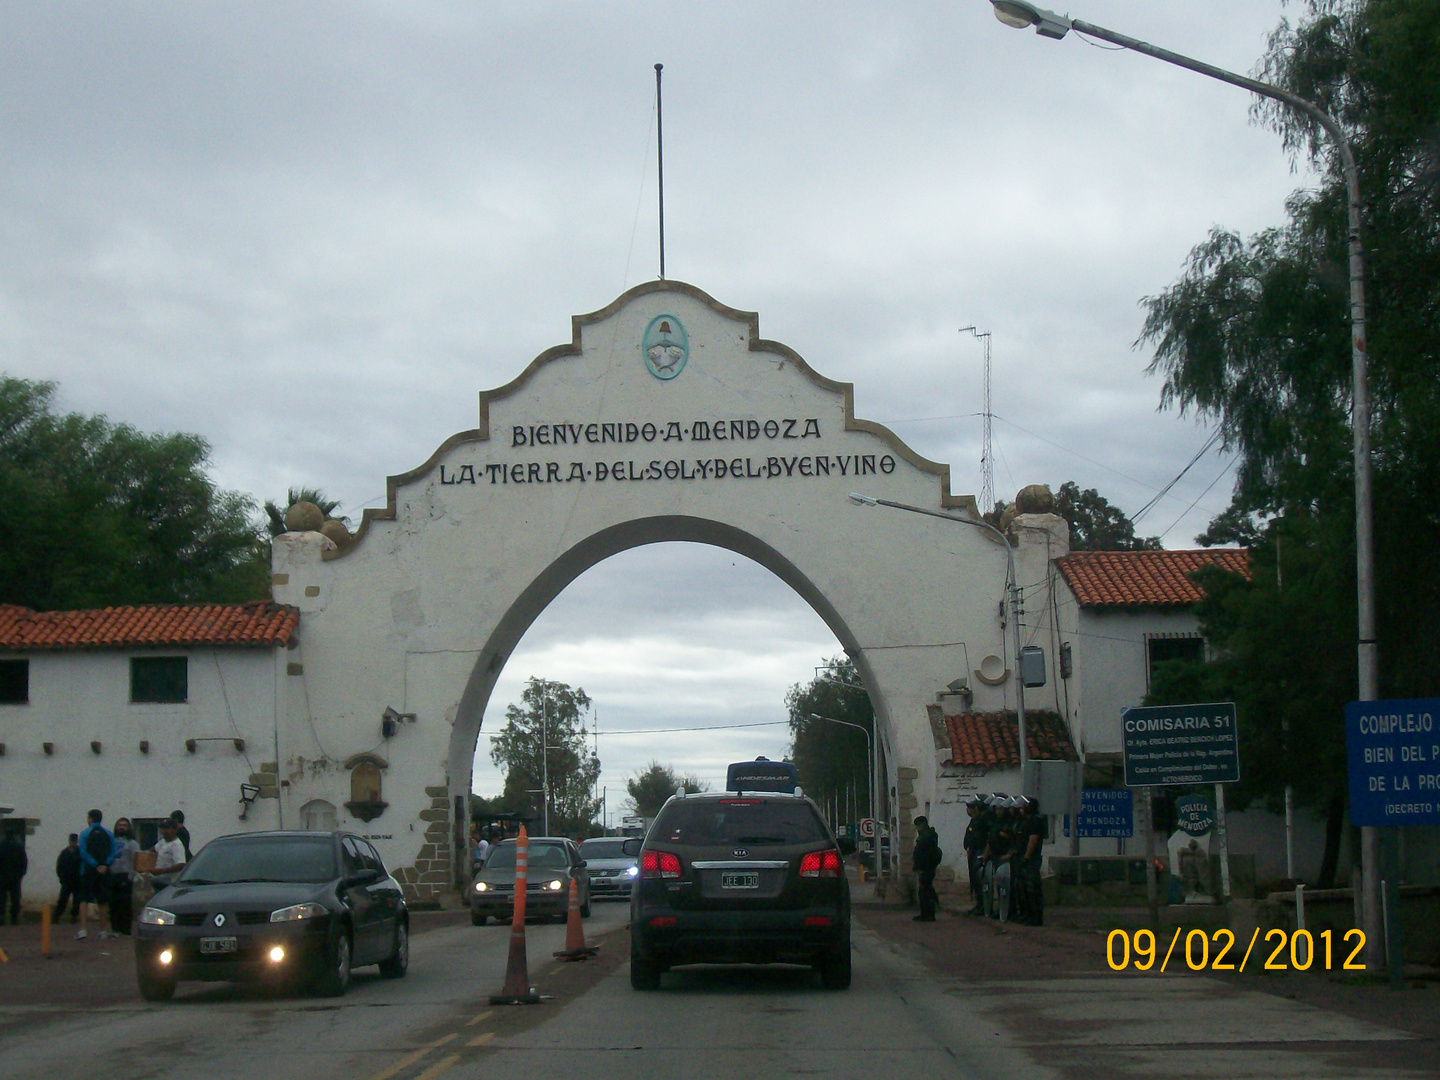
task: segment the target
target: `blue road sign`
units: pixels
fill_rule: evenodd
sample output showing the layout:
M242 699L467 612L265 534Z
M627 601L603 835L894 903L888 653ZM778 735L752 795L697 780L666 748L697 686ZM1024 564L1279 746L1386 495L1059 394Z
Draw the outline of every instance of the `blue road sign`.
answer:
M1081 793L1080 811L1076 823L1079 837L1129 837L1133 835L1133 793L1127 789L1084 789ZM1070 816L1064 815L1064 835L1070 836Z
M1440 699L1399 699L1348 703L1345 710L1351 821L1360 826L1440 825L1440 707Z

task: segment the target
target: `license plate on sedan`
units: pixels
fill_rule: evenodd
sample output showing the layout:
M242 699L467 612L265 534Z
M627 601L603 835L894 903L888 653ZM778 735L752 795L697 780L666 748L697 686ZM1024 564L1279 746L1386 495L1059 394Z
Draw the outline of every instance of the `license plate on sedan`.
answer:
M725 889L759 889L759 872L722 872L721 877L721 886Z
M201 937L199 944L201 954L207 955L236 953L238 938L234 936L226 936L224 937Z

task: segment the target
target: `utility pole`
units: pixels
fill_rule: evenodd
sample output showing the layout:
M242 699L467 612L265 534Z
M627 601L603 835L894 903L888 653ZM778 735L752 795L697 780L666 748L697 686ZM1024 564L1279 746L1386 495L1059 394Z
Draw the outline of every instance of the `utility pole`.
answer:
M550 814L550 788L548 778L548 692L542 698L542 788L544 835L550 836L549 820Z
M968 332L983 343L983 400L982 423L981 490L979 503L984 513L992 512L995 504L993 480L992 426L992 400L991 331L979 332L974 324L959 329L961 333Z

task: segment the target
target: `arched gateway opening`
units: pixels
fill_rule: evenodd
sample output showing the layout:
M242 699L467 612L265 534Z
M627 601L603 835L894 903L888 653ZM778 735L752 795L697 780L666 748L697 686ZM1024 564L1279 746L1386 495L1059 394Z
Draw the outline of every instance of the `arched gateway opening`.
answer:
M785 558L760 541L719 522L688 518L651 518L615 526L577 546L550 566L506 613L476 665L453 728L448 760L451 777L463 778L468 792L475 745L481 731L481 721L505 662L533 622L566 587L588 569L619 553L647 545L676 541L700 543L732 551L768 569L810 605L830 629L849 656L858 652L854 639L837 612Z
M507 731L507 708L525 705L524 696L533 677L584 689L592 704L580 720L601 767L590 794L603 803L593 819L617 828L630 811L626 784L655 760L714 788L723 788L729 763L762 754L776 760L789 754L791 741L784 698L793 685L810 683L825 660L843 655L841 643L809 604L770 570L730 549L691 542L664 542L634 547L610 556L581 573L541 612L508 655L490 693L473 758L471 790L488 799L522 786L531 813L542 814L543 800L538 781L512 782L510 761L493 759L494 741ZM827 792L826 809L838 823L852 821L861 810L849 789L852 779L863 799L870 789L863 753L850 763L843 792ZM579 785L567 784L556 810L573 822ZM537 731L524 746L532 750L540 744Z
M363 752L376 760L385 807L364 826L417 899L430 899L454 886L461 871L463 813L482 716L504 663L537 616L578 575L613 554L665 541L689 541L729 549L769 569L814 608L858 667L875 707L893 813L903 849L913 815L929 808L946 745L936 697L959 678L971 682L975 708L1004 709L1012 684L1000 611L1007 557L999 542L981 530L931 518L857 508L846 499L853 490L975 520L974 500L950 493L948 467L923 459L882 426L854 418L852 388L819 375L791 349L759 337L757 315L727 308L688 284L656 281L629 291L603 310L574 318L572 342L541 354L509 385L480 395L479 425L446 441L424 465L389 480L387 507L367 511L358 534L339 548L318 533L287 533L274 544L274 595L302 611L298 648L288 661L276 753L284 764L286 808L323 798L335 805L345 758Z

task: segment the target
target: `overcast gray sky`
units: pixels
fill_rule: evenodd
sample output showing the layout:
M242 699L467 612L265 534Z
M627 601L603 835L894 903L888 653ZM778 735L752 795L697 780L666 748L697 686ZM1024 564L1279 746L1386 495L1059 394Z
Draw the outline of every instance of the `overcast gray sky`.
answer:
M1247 94L1141 56L1004 28L984 0L899 3L188 3L3 5L0 20L0 369L59 382L62 405L148 428L199 432L212 442L216 480L264 500L299 484L323 486L350 514L383 502L384 476L416 467L451 433L475 425L477 390L506 383L543 349L570 338L570 318L655 275L653 63L664 62L668 274L760 316L762 334L797 349L823 375L855 382L857 414L887 422L925 456L952 463L956 490L978 493L982 350L958 328L973 323L993 333L996 494L1009 499L1022 483L1078 480L1134 513L1206 442L1206 428L1157 409L1159 386L1134 343L1144 316L1138 301L1173 282L1189 249L1216 223L1248 234L1283 220L1283 199L1301 183L1273 134L1249 123ZM766 572L729 553L674 545L651 576L624 555L593 569L556 600L512 657L485 722L488 732L531 673L583 685L598 703L602 730L781 720L784 690L839 648L817 616ZM1086 0L1071 14L1248 73L1286 8L1276 0ZM785 750L782 727L600 739L610 793L653 755L716 780L730 758ZM1227 460L1211 452L1140 525L1183 547L1228 500ZM482 735L476 787L499 790Z

